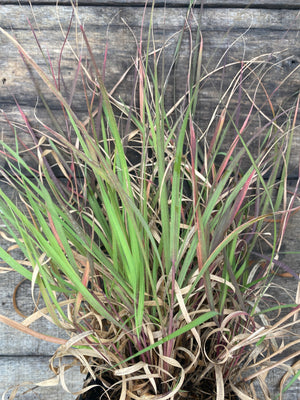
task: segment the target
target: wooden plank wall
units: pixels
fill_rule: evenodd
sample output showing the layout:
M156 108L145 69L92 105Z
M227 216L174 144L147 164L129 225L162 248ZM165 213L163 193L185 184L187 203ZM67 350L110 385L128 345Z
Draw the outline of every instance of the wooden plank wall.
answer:
M201 19L201 28L204 40L204 63L209 71L226 51L228 59L235 60L254 57L268 53L272 54L272 60L278 66L271 70L267 84L269 88L276 88L282 78L300 64L300 31L299 26L300 0L234 0L205 0L203 12L200 7L195 10L195 17ZM108 60L106 82L109 89L113 88L118 79L130 64L136 49L135 39L127 26L138 36L142 18L144 1L136 0L78 0L80 14L92 46L99 61L103 60L103 54L106 41L108 24L110 24L108 39ZM62 35L59 23L66 31L72 11L68 0L61 0L56 8L56 1L46 0L32 0L30 8L28 1L8 0L0 0L0 26L10 31L12 29L17 37L40 64L45 65L38 51L28 22L28 18L35 27L40 43L49 53L52 59L57 61L62 40ZM46 364L56 347L20 333L0 324L0 394L11 385L30 380L41 380L51 376ZM16 50L5 38L0 36L0 109L10 118L17 118L17 111L13 94L28 116L33 119L36 97L27 73ZM182 27L186 10L189 0L157 0L154 17L156 34L161 40L164 34L168 38ZM12 297L15 287L21 279L15 273L1 274L0 289L0 313L19 321L22 319L13 308ZM292 220L284 244L284 251L300 251L300 215L296 215ZM300 87L300 69L299 69L276 94L274 101L279 104L285 99L293 97ZM204 99L201 104L201 121L206 124L217 99L214 89L210 88L204 95ZM18 306L25 315L30 312L30 284L24 283L20 288L18 294ZM295 135L290 173L292 179L298 174L300 139L299 128ZM41 398L66 400L76 398L55 387L36 391L41 394ZM74 75L75 67L71 53L67 52L64 58L66 84L70 83ZM288 263L296 272L300 273L299 255L286 255L281 255L281 261ZM37 330L55 336L60 336L61 332L44 322L33 327ZM288 278L276 278L293 296L297 285L295 281ZM14 142L11 132L4 120L2 113L1 134L9 144ZM70 375L71 387L74 390L81 388L82 378L77 370ZM295 385L288 393L286 398L290 400L300 399L300 386ZM279 371L275 371L271 378L272 394L276 394ZM26 394L21 394L16 399L32 399L37 397L30 392ZM128 91L126 84L119 88L119 94L125 96ZM284 301L287 295L275 290L274 294ZM178 89L183 90L184 80L178 80ZM296 181L291 179L289 183L292 191ZM75 103L79 110L81 98L77 98ZM7 246L1 239L0 245ZM167 8L167 12L162 8L165 4ZM53 103L53 110L57 106Z

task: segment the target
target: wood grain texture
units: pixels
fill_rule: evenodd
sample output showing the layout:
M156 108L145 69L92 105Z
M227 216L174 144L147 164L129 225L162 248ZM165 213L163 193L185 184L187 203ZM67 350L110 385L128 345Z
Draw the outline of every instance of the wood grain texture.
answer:
M0 357L5 356L48 356L54 354L58 347L58 345L38 339L27 334L23 333L1 323L0 332ZM15 287L21 281L20 277L14 271L1 276L0 292L0 304L1 314L15 321L20 322L24 319L15 311L12 298ZM17 302L19 310L28 317L34 309L34 304L31 295L30 283L26 280L18 291ZM58 328L44 318L41 318L30 326L35 331L59 338L68 339L68 335L63 331ZM6 245L2 240L0 245Z
M240 0L203 0L203 4L205 7L234 8L246 7L249 8L261 8L270 9L274 8L285 9L299 9L300 5L300 0ZM141 7L145 5L145 0L78 0L78 5L88 7L92 5L95 6L124 6ZM155 5L163 7L165 6L172 7L188 7L190 3L190 0L155 0ZM31 5L56 5L57 1L55 0L31 0ZM0 4L28 4L29 0L0 0ZM70 0L59 0L58 5L70 5ZM201 6L201 0L197 0L196 4L197 8ZM149 0L147 5L151 6L153 0ZM74 4L76 0L73 0Z
M74 400L76 396L63 390L60 386L48 387L36 387L34 384L53 377L53 373L48 366L48 357L35 356L11 357L0 356L0 367L1 371L0 378L0 396L12 386L19 385L24 382L28 382L28 384L20 388L17 393L15 400L31 400L35 399L60 400ZM78 367L75 367L70 370L65 372L65 380L68 387L69 391L74 393L78 391L82 388L84 377L80 372ZM8 400L11 389L3 399Z
M276 64L264 81L266 87L270 93L276 89L284 77L300 64L299 31L299 0L255 0L250 2L245 0L227 1L206 0L204 11L201 17L201 28L204 40L203 62L207 70L211 71L226 51L228 61L248 59L267 53L272 54L271 61ZM102 66L108 24L110 24L109 32L106 83L108 90L112 89L123 72L129 67L136 52L135 39L126 25L124 20L138 38L143 12L143 1L89 0L80 2L80 15L98 63ZM32 0L37 27L28 6L18 7L18 0L12 1L0 0L0 17L0 26L13 32L41 67L45 67L45 62L39 53L27 20L28 17L35 26L38 38L44 50L48 52L57 71L57 62L63 41L58 18L66 31L71 14L69 0L61 1L58 9L54 8L55 1L45 0ZM0 394L9 386L28 379L39 380L51 375L47 368L47 360L55 352L56 346L17 332L0 324ZM23 64L17 51L2 35L0 41L0 107L10 119L21 121L12 94L34 124L36 116L48 121L39 103L35 111L36 96L27 71ZM154 15L157 43L162 43L164 37L170 37L180 29L184 22L185 11L179 6L187 6L190 0L169 0L167 16L162 8L157 8ZM279 259L300 274L299 255L288 252L300 250L300 213L292 217ZM198 114L202 129L206 128L210 116L219 99L220 75L218 79L202 88ZM14 272L0 276L0 312L17 320L22 321L13 308L12 299L13 290L20 279ZM297 73L290 77L286 84L276 91L273 100L277 106L294 98L300 87L299 68ZM275 298L290 302L295 298L297 283L294 279L277 276L273 279L275 283L283 285L287 292L276 286L273 292ZM63 74L67 90L71 87L76 71L76 62L68 49L63 56ZM24 314L30 313L31 306L30 284L24 283L18 292L18 306ZM177 93L184 93L185 88L186 64L188 53L188 38L185 38L181 67L177 76ZM297 175L300 145L300 129L295 134L292 152L292 162L291 173ZM36 330L54 336L61 337L62 333L44 320L33 326ZM66 400L74 398L52 388L40 392L41 398ZM115 93L123 98L130 96L133 84L132 73ZM14 137L2 114L0 130L7 143L13 144ZM73 106L83 119L87 116L82 106L82 98L80 94L74 98ZM278 380L283 371L275 370L270 379L271 392L276 395ZM286 398L290 400L299 400L300 388L299 383L291 389ZM57 102L49 95L49 104L60 119ZM173 54L175 42L165 49L167 62ZM70 378L76 386L81 377L76 373ZM27 400L34 398L31 392L18 398ZM75 43L75 30L71 30L70 41ZM30 136L24 133L25 144L30 142ZM200 21L200 9L196 9L195 16ZM232 72L225 77L225 85L229 82ZM1 239L0 246L8 245ZM246 6L251 6L250 10L242 10ZM299 195L294 205L299 205ZM164 1L156 1L157 6ZM264 101L262 92L260 100Z
M280 87L280 83L293 69L298 67L300 61L298 12L293 10L282 12L278 10L261 10L205 9L200 19L200 10L196 10L195 17L200 22L204 42L203 63L207 71L212 71L215 67L225 62L223 57L226 53L226 62L242 61L267 54L274 66L264 78L264 85L269 93L274 93L272 98L275 108L288 99L293 100L299 89L300 69L290 77L286 83ZM127 7L117 10L113 7L83 7L80 14L96 59L101 70L107 38L107 27L109 23L108 42L108 51L105 83L110 92L121 76L131 64L136 54L136 44L135 37L139 37L143 10ZM17 51L5 38L1 36L0 51L7 57L0 57L0 107L4 104L7 117L14 119L19 114L13 100L13 94L32 122L35 118L33 113L36 102L36 94L28 73ZM66 31L71 15L71 8L62 6L58 8L45 6L35 8L34 12L37 23L36 33L42 47L52 60L53 67L57 72L57 62L63 42L63 36L58 23L58 18ZM28 25L27 16L35 24L29 7L6 6L0 9L1 26L6 29L13 29L16 36L41 67L46 68L44 59L39 52L31 30ZM199 125L204 132L207 128L212 112L219 103L221 86L228 85L236 69L232 68L225 77L221 71L201 89L198 111ZM158 45L166 38L171 38L184 24L184 13L176 9L168 10L167 17L163 9L156 9L154 15L154 28ZM180 64L176 74L176 86L177 98L185 93L189 43L187 35L184 40ZM66 48L63 58L63 76L67 91L71 89L77 65L71 52ZM114 94L126 100L130 99L134 84L132 71ZM82 108L82 92L78 89L73 100L73 110L81 113L82 119L88 115ZM165 50L166 65L170 64L176 44L176 40L171 40ZM292 158L293 169L297 167L299 148L299 135L296 135ZM9 127L5 122L1 127L4 136L9 144L14 140ZM50 108L57 111L56 117L59 121L59 104L53 97L48 96ZM262 89L257 94L258 103L267 104ZM69 42L75 44L75 29L71 29ZM150 9L147 11L144 28L147 33ZM44 118L43 110L38 106L36 110L38 117ZM172 93L174 83L170 81L167 92ZM250 107L246 106L240 113L245 116ZM166 98L166 104L172 104L173 98ZM25 134L24 141L31 140ZM87 56L84 49L81 56ZM265 111L270 114L270 110Z

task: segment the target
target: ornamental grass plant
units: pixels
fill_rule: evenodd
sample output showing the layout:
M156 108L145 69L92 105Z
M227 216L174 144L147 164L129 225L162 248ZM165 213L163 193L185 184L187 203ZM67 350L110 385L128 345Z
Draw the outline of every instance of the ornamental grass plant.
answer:
M58 347L49 364L55 376L48 384L56 383L57 375L66 388L63 372L77 361L87 379L85 387L75 395L84 400L93 391L93 399L256 399L260 389L266 399L270 399L266 382L268 371L279 365L286 370L280 389L280 399L287 387L287 378L293 374L292 382L299 378L298 365L287 366L297 353L279 361L274 357L299 343L298 335L287 345L283 339L289 327L297 323L298 308L296 298L289 304L272 306L269 291L276 268L276 262L289 218L298 209L296 192L287 193L288 166L299 105L299 93L287 105L276 108L273 103L276 90L269 94L263 80L273 67L268 54L218 65L214 70L207 71L202 64L203 38L190 4L185 25L177 35L172 64L164 65L164 53L168 42L157 45L153 28L153 4L148 32L142 30L135 58L128 73L134 76L134 93L129 102L106 91L103 68L96 60L78 10L74 5L73 19L88 55L88 64L73 48L76 61L76 73L69 98L64 94L61 64L55 72L53 61L44 53L48 69L41 67L14 36L1 28L1 32L15 45L27 68L40 102L48 113L47 123L41 119L31 122L15 99L23 124L6 121L16 139L14 148L1 141L1 181L0 200L2 235L14 243L23 256L19 260L8 250L0 249L0 257L11 268L31 282L35 311L20 324L2 315L0 321L44 340L57 343ZM218 80L223 71L230 71L232 78L229 84L222 86L222 94L205 130L201 129L197 115L201 95L207 81ZM171 105L167 104L167 91L180 58L185 36L190 43L184 93L176 97ZM67 332L69 339L47 336L30 328L31 323L44 317ZM86 118L79 117L71 99L79 90ZM18 194L19 206L5 194L4 185L8 185ZM285 315L272 322L270 312L287 308ZM47 102L51 94L61 109L54 112ZM31 147L21 141L20 132L31 138ZM61 51L69 44L70 23ZM281 266L297 280L297 275L287 266ZM37 286L43 303L33 294ZM33 29L33 38L43 52ZM288 75L279 85L288 84ZM256 93L263 91L263 101Z

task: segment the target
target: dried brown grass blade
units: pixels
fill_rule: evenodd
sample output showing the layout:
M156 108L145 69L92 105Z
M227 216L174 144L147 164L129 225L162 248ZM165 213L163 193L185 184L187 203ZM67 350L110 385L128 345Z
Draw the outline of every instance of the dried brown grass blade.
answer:
M2 315L0 315L0 321L9 326L22 332L30 335L39 339L49 342L57 344L64 344L68 341L67 340L50 336L34 331L34 330L23 325L22 324L12 320L9 318Z

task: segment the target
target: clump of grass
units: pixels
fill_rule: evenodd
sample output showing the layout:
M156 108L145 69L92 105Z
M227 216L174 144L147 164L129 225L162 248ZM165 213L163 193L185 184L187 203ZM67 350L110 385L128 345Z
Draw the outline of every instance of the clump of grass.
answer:
M15 189L24 207L19 207L0 189L1 218L5 224L5 235L15 242L24 256L24 262L16 260L10 253L0 248L0 256L12 268L39 287L45 306L19 324L0 315L0 320L38 337L61 345L50 361L55 374L63 374L64 368L54 367L54 361L70 355L80 362L83 374L89 374L91 382L100 382L102 398L213 399L255 398L255 386L249 383L261 372L272 368L272 357L284 350L277 342L291 324L288 320L298 314L297 304L291 304L289 314L272 325L268 319L267 291L271 281L274 261L279 251L288 218L296 208L293 203L295 193L287 207L285 199L288 163L299 104L299 96L289 108L275 112L271 97L265 90L265 104L256 104L256 93L261 87L267 56L226 65L208 73L202 67L203 40L199 26L195 38L188 22L179 35L172 65L165 73L162 64L164 45L158 49L153 39L152 16L146 45L138 44L135 68L137 102L126 103L109 95L84 29L74 7L74 12L92 67L88 70L79 56L73 89L80 85L88 116L83 123L61 90L50 59L48 59L49 73L45 72L10 34L1 30L16 46L29 70L37 74L41 82L34 81L40 98L48 112L52 125L39 121L38 127L31 124L18 104L25 130L35 143L31 148L25 148L37 165L24 160L18 127L9 121L16 138L15 150L1 141L1 155L6 161L6 169L2 168L2 181ZM201 131L196 116L197 106L203 85L222 69L237 71L213 112L207 132ZM177 62L184 34L189 36L191 49L187 71L186 92L170 106L166 106L166 88ZM70 340L46 336L31 329L28 325L44 316L70 334ZM64 124L60 124L46 102L40 83L45 84L47 93L55 96L64 117ZM258 250L266 230L271 233L267 257ZM261 124L249 140L246 134L259 117ZM261 108L267 104L272 113L270 118ZM260 383L267 399L266 383L261 378ZM242 102L248 113L239 116Z

